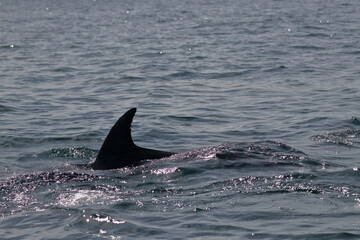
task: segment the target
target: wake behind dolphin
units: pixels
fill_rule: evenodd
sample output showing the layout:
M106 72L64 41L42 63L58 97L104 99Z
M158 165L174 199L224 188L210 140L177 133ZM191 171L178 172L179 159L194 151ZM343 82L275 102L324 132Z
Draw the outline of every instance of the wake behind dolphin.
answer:
M115 169L130 166L134 166L140 164L142 161L152 159L158 159L171 156L177 153L175 153L155 150L139 147L135 145L132 139L131 132L131 124L134 116L136 112L136 107L129 110L121 117L119 119L111 129L104 142L98 154L96 160L88 166L95 170Z

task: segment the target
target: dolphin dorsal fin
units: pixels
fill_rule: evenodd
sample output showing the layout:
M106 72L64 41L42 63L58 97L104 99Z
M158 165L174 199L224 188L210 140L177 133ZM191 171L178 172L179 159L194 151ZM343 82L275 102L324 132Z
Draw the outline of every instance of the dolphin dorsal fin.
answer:
M138 148L134 143L132 139L131 132L131 124L133 119L136 112L136 108L132 108L124 114L119 119L111 129L106 138L99 152L96 160L105 160L109 157L120 154L124 152L131 151Z

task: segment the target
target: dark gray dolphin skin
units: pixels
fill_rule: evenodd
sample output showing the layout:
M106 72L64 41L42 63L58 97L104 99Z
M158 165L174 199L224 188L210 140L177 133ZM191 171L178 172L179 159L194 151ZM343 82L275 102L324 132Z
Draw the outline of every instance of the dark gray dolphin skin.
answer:
M119 119L112 128L106 138L98 154L96 160L88 166L95 170L115 169L130 166L134 166L138 165L145 160L154 159L158 159L171 156L175 153L142 148L135 145L132 139L131 132L131 124L134 116L136 112L136 107L129 110L121 117Z

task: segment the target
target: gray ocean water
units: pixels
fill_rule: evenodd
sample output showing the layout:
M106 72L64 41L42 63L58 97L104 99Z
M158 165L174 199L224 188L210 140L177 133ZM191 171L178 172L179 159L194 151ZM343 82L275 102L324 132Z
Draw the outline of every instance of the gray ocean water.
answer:
M75 1L35 0L0 0L0 239L360 239L360 13L360 0L305 1L301 0L215 0L209 1L177 0L79 0ZM138 107L132 129L134 141L140 146L180 153L169 158L146 163L140 166L114 170L96 171L75 166L93 162L107 133L118 118L131 107Z

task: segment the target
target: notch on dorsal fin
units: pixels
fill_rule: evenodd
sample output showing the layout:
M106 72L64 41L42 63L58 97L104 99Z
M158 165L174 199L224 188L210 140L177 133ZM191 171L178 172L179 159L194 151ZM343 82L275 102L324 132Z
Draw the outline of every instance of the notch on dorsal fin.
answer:
M134 150L138 148L134 143L132 139L131 132L131 124L134 116L136 112L136 108L132 108L125 113L115 124L110 131L105 140L100 150L95 162L104 161L112 156L120 155L121 153Z

